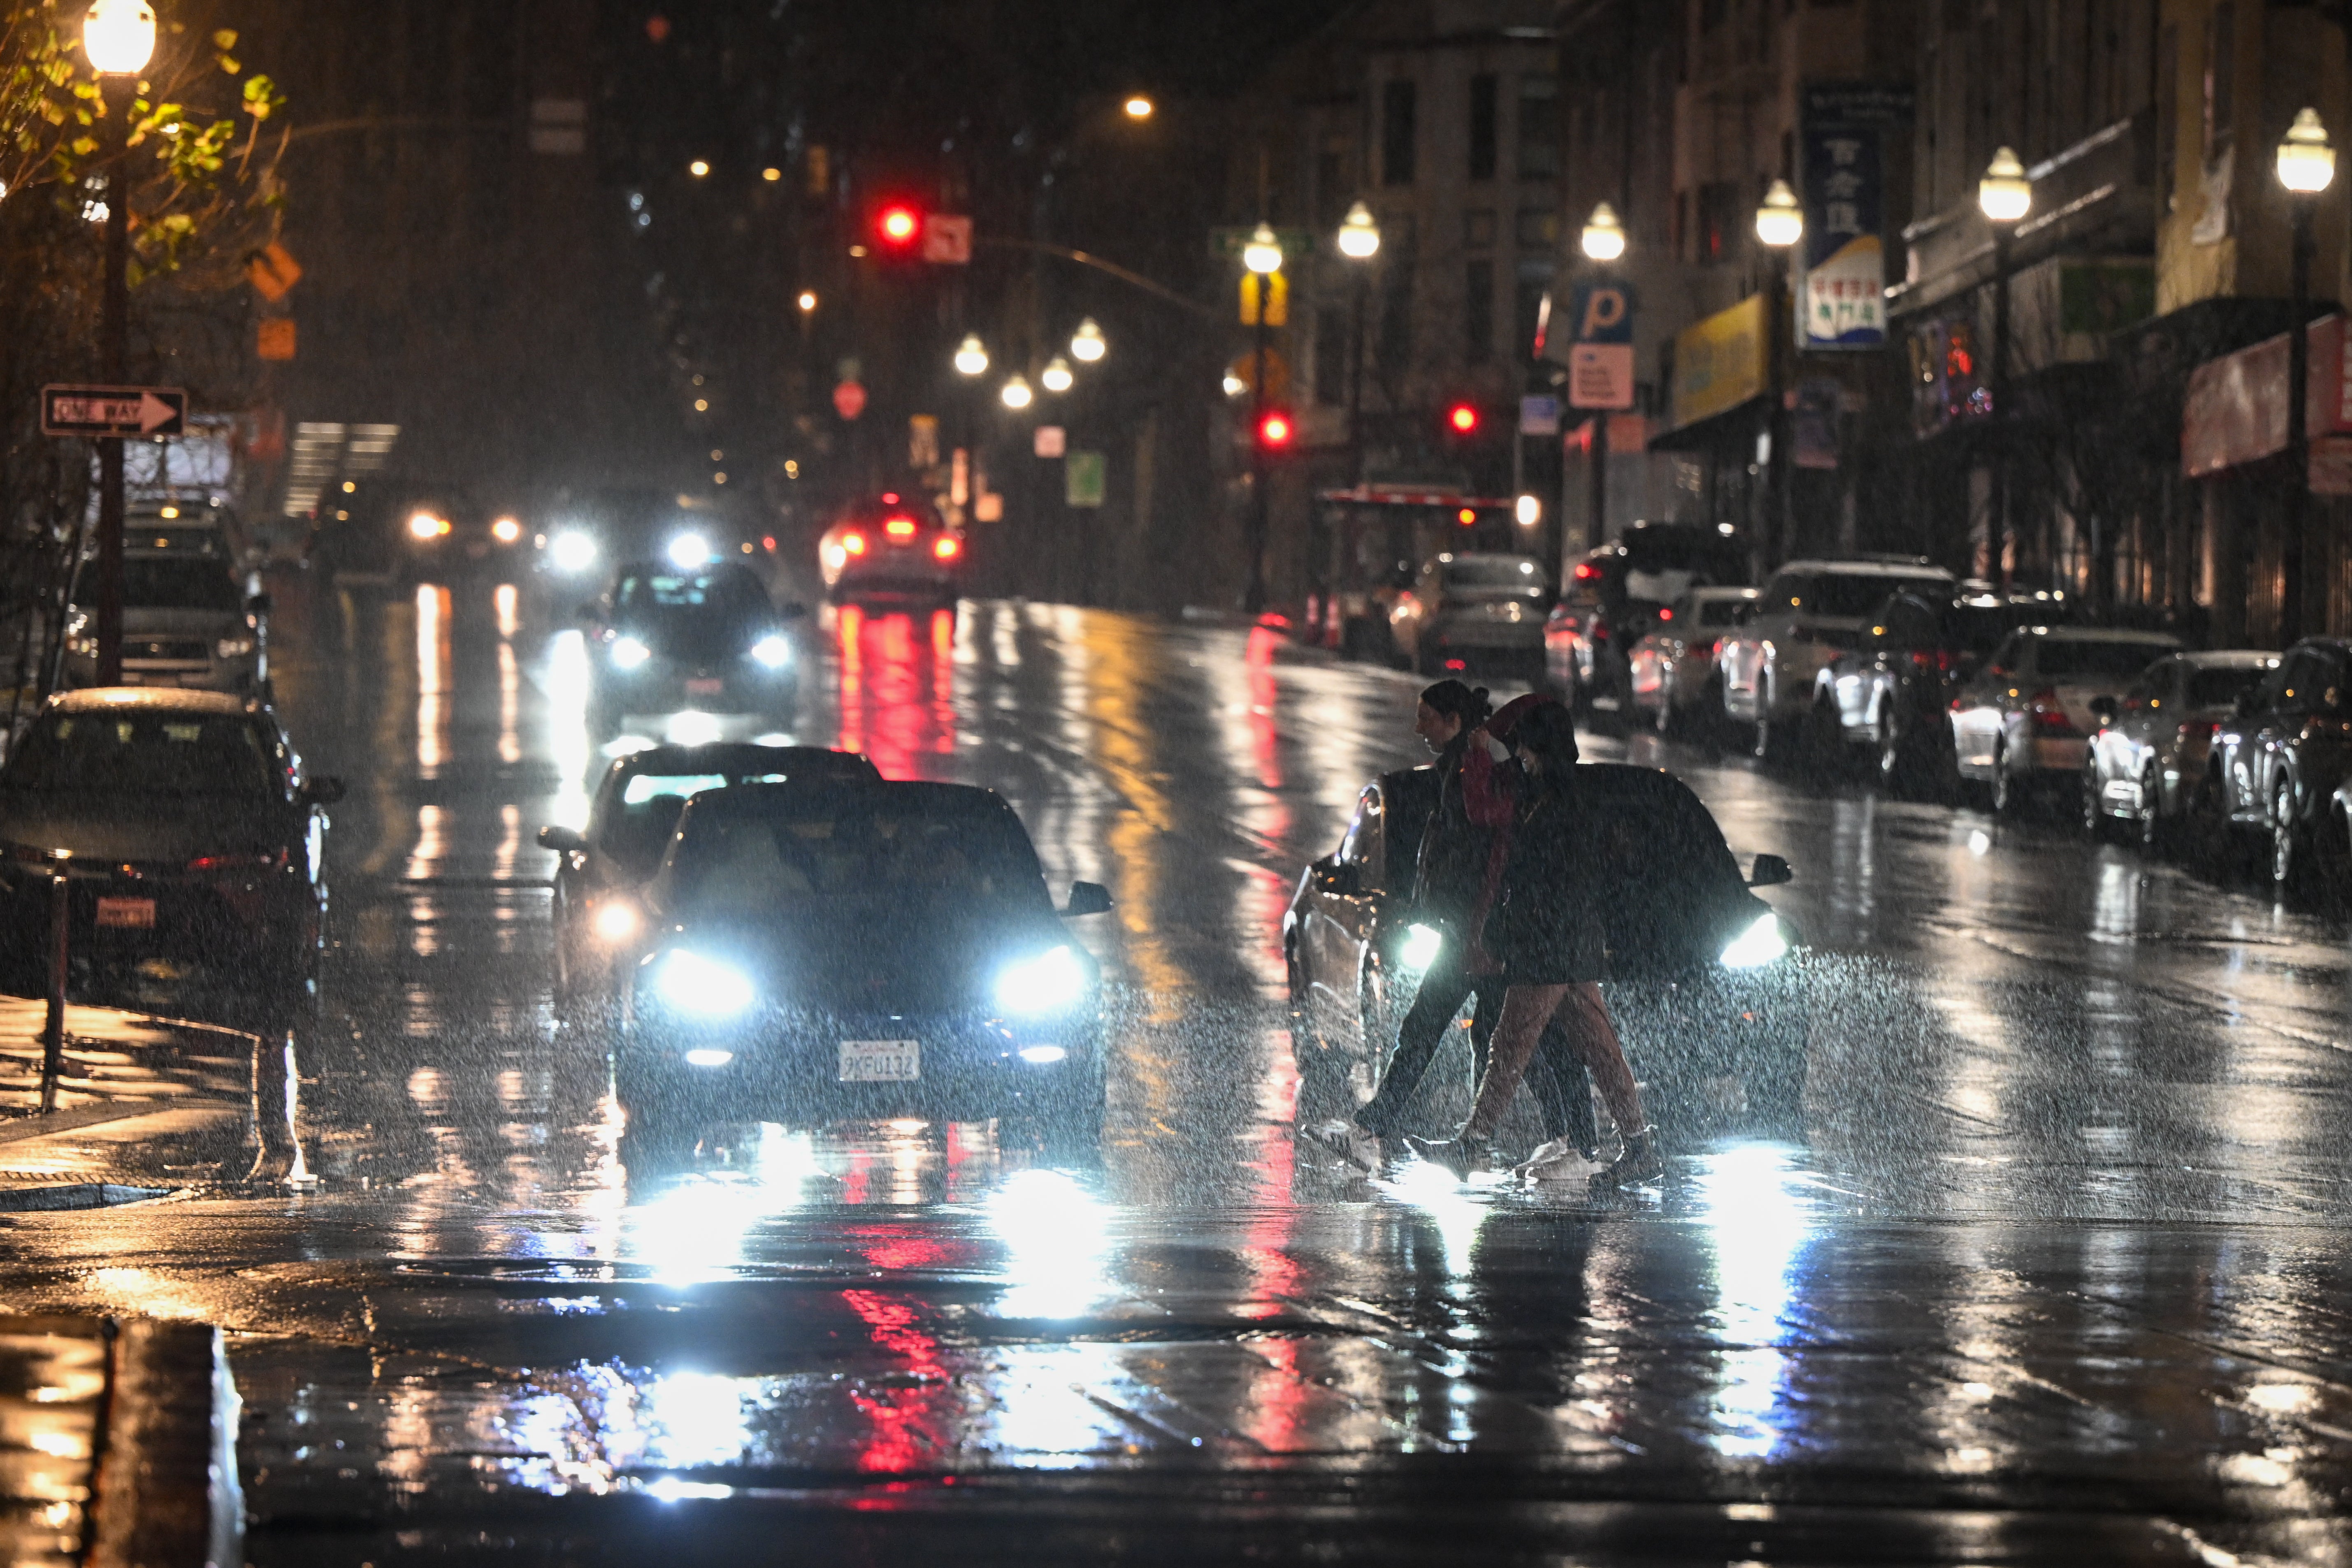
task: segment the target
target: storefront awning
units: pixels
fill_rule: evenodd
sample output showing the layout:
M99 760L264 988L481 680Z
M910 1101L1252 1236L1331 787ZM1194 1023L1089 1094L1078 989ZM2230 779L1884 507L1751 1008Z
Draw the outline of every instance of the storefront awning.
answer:
M2286 451L2291 341L2284 333L2199 365L2189 375L2184 404L2181 450L2183 474L2191 479L2206 477L2277 456ZM2305 418L2310 447L2310 487L2316 494L2352 495L2352 356L2347 356L2345 318L2330 316L2307 327L2308 373L2305 388Z

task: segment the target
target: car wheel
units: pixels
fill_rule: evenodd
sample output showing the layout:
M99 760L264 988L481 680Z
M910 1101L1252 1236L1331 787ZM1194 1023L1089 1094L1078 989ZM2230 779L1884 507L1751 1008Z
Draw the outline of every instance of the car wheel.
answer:
M1677 721L1674 689L1670 680L1661 680L1656 695L1657 705L1653 719L1654 732L1661 738L1672 737L1680 727Z
M2270 877L2274 894L2284 900L2296 899L2305 890L2309 857L2299 825L2295 822L2292 787L2282 782L2273 794L2270 808L2271 847Z
M1841 781L1844 773L1847 758L1841 721L1833 700L1818 696L1804 721L1800 735L1804 770L1819 783L1830 785Z
M1991 810L1998 816L2014 816L2021 814L2025 803L2023 784L2013 774L2010 767L2005 743L1997 743L1992 757L1989 789Z
M1368 963L1360 976L1358 1016L1360 1058L1377 1068L1383 1067L1396 1033L1388 978L1385 971L1377 964Z
M2158 773L2152 763L2143 769L2138 781L2138 806L2133 822L2139 848L2146 854L2158 857L2165 852L2173 835L2162 811Z
M2080 823L2084 836L2094 844L2105 842L2112 837L2110 822L2102 799L2100 773L2095 762L2086 762L2081 784Z
M2232 876L2242 868L2242 847L2224 804L2221 778L2210 774L2198 785L2189 803L2182 842L2189 847L2192 858L2207 874L2218 877Z

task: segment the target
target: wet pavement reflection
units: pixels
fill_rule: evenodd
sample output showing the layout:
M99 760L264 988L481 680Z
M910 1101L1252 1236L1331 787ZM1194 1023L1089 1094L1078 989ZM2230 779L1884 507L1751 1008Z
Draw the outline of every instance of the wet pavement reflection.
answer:
M1707 801L1737 853L1787 856L1798 880L1769 897L1808 939L1815 997L1803 1141L1685 1141L1662 1192L1612 1201L1408 1166L1377 1178L1293 1140L1304 1088L1291 1058L1279 921L1301 865L1335 846L1363 782L1414 760L1412 678L1301 651L1265 629L1173 626L1066 607L987 601L921 616L831 608L803 623L803 704L790 740L863 750L890 776L986 784L1030 825L1052 883L1103 882L1116 912L1072 926L1115 981L1109 1109L1098 1160L1017 1147L987 1123L751 1127L686 1171L630 1171L598 1043L551 1010L543 823L578 824L608 755L719 722L695 714L600 748L586 731L585 649L532 585L478 582L340 593L289 579L280 589L281 705L310 766L352 781L333 830L333 947L318 1022L299 1034L302 1187L205 1188L135 1210L19 1219L3 1233L10 1304L204 1316L229 1329L247 1408L244 1457L256 1563L457 1561L543 1540L548 1562L634 1562L670 1542L756 1552L788 1514L804 1550L1040 1559L1167 1558L1561 1561L2328 1561L2352 1552L2339 1519L2352 1428L2341 1316L2351 1275L2346 930L2070 835L1847 790L1823 796L1701 747L1591 736L1588 757L1671 767ZM1467 1048L1451 1044L1432 1119L1467 1106Z

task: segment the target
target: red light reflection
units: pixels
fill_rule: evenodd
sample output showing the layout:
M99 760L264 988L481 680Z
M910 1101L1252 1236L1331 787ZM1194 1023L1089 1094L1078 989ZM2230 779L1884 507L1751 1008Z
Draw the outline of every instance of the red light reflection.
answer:
M870 615L856 605L844 605L837 614L835 627L838 681L837 747L866 753L886 776L896 779L944 777L946 770L931 760L953 754L957 737L953 693L954 611L933 612L919 633L911 617L902 613Z

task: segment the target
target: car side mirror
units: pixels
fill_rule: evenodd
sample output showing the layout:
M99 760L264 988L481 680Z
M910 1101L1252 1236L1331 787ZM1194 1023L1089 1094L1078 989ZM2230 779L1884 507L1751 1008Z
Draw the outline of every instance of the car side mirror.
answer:
M536 841L543 848L559 853L570 853L583 850L586 847L584 837L577 830L561 826L550 825L541 826L537 832Z
M246 600L245 606L247 613L253 615L267 615L273 609L273 602L270 593L261 592L251 595Z
M1060 913L1066 917L1078 917L1109 913L1113 908L1113 901L1108 889L1098 883L1074 880L1066 905Z
M1318 882L1321 890L1335 896L1345 897L1358 896L1361 889L1361 867L1355 863L1334 861L1318 867Z
M1775 854L1759 854L1754 858L1748 881L1749 887L1764 887L1786 884L1793 881L1793 870L1786 859Z
M2110 695L2102 694L2092 698L2088 705L2089 710L2102 727L2111 726L2116 722L2119 713L2117 700Z
M346 794L346 785L341 778L331 775L320 775L312 778L302 786L299 796L304 804L317 805L331 805L342 800Z

